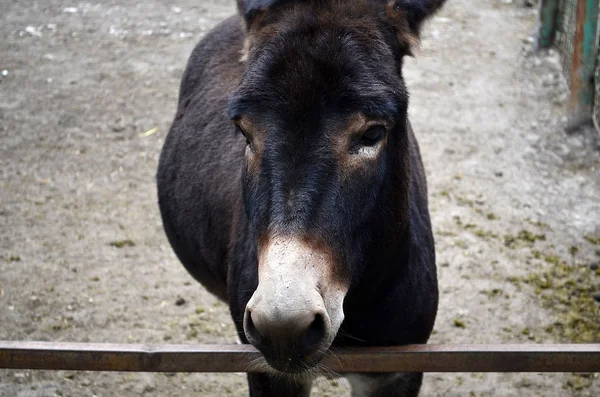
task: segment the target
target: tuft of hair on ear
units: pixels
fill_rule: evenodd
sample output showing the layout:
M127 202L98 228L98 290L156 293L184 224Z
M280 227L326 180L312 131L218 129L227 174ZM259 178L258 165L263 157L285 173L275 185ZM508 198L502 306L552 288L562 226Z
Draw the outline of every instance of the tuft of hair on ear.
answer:
M277 8L284 5L301 1L303 0L236 0L239 15L242 17L244 26L246 30L246 36L243 47L240 51L240 57L239 61L243 63L247 61L257 35L261 32L263 35L269 32L264 30L270 15L274 14Z
M237 7L239 15L241 16L244 22L246 28L249 30L253 24L262 13L268 9L270 3L274 1L262 0L236 0Z
M243 18L247 28L249 30L258 23L259 23L262 16L269 10L275 7L298 0L236 0L238 11Z
M420 41L420 31L423 23L442 7L446 0L391 0L387 3L386 10L386 15L394 27L398 41L405 50L408 55L413 56L413 48L418 48Z

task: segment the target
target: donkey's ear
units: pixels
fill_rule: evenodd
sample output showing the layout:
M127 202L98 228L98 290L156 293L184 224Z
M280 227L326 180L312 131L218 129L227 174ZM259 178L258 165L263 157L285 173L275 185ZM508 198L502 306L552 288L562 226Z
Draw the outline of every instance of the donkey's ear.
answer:
M262 15L270 10L270 9L283 4L292 2L295 0L236 0L239 13L243 18L248 28Z
M446 0L389 0L386 6L386 15L393 25L398 39L410 55L411 49L417 46L419 42L420 32L423 22L434 14L444 4Z

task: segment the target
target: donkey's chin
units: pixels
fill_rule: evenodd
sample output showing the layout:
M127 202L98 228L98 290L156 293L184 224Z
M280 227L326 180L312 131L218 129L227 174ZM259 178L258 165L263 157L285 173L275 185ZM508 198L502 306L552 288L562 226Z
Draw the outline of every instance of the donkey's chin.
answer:
M268 371L275 375L292 378L310 378L318 376L320 373L320 364L325 357L325 354L318 352L307 356L290 358L280 358L264 357L269 368Z

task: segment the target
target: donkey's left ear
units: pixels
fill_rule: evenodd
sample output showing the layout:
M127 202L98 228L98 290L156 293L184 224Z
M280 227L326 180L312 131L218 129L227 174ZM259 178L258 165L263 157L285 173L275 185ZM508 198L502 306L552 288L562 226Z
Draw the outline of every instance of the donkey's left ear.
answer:
M394 27L399 41L406 49L409 55L411 54L411 49L417 46L419 42L420 32L423 22L434 14L444 4L446 0L389 0L386 6L386 15Z
M236 0L238 11L244 20L248 28L262 15L263 15L271 9L277 6L282 5L286 3L290 3L294 0Z

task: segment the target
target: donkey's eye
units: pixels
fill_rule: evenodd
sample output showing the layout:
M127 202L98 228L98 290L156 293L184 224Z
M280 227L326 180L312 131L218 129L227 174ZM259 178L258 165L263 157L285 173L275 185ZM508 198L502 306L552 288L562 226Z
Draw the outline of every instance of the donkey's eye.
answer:
M250 138L249 136L243 128L238 125L235 125L236 131L244 137L246 141L246 145L251 146L252 143Z
M360 139L359 144L361 146L365 146L370 147L375 145L385 137L386 130L385 126L377 125L377 126L373 126L367 129L363 134Z
M381 125L373 125L366 130L362 135L354 138L352 146L349 152L351 154L355 154L364 153L365 150L369 151L369 153L374 153L372 148L373 148L386 136L387 130L385 126Z

